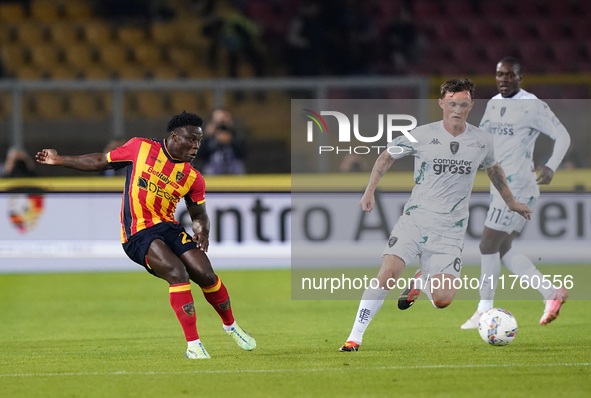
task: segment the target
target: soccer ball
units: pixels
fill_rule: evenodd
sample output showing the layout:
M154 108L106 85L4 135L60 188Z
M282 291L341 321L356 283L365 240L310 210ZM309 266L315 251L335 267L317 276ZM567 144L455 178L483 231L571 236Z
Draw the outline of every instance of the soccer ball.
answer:
M513 341L517 333L517 323L515 317L507 310L499 308L493 308L483 313L481 317L480 317L478 330L480 335L484 341L492 345L499 346L506 345Z

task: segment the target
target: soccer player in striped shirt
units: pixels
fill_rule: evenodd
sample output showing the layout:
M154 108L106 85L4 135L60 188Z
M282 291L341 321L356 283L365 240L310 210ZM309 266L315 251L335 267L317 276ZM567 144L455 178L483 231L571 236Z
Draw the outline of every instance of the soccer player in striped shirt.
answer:
M214 272L206 254L209 244L209 218L206 212L204 195L205 185L203 176L190 165L200 146L203 135L202 129L203 119L196 115L184 111L170 120L167 127L168 138L161 140L157 139L133 138L122 146L107 153L99 153L76 156L61 156L53 149L44 149L36 154L37 162L49 165L57 165L83 171L99 171L127 167L126 178L121 214L121 237L124 250L131 259L145 267L147 271L169 283L170 302L183 329L188 345L186 357L192 359L210 359L209 355L200 341L196 325L196 315L190 284L191 280L200 286L206 299L218 313L222 320L224 329L240 347L246 350L253 350L256 346L256 341L235 322L227 290L221 280ZM189 236L174 218L175 207L182 197L185 201L192 221L193 237Z

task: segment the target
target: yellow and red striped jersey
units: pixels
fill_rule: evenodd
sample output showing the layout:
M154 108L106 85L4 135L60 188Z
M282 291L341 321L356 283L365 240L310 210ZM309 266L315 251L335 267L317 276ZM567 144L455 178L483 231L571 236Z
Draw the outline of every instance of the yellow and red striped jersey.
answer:
M194 205L204 203L205 183L203 177L191 164L175 158L170 155L163 140L139 138L130 139L126 144L111 151L107 155L107 159L116 170L127 166L126 180L122 203L121 218L122 227L121 234L123 243L127 242L132 235L155 224L168 221L178 223L174 218L177 203L184 197L188 207Z

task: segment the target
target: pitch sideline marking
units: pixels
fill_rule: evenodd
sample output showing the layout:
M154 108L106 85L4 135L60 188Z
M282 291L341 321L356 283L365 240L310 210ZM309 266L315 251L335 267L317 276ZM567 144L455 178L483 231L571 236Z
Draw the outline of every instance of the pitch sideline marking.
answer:
M552 364L479 364L457 365L429 365L407 366L394 366L353 368L349 367L345 368L323 368L301 369L275 369L241 370L197 370L193 371L159 372L155 371L149 372L129 372L125 371L100 373L96 372L67 373L23 374L1 374L0 378L17 377L39 377L72 376L101 376L124 375L162 375L185 374L220 374L243 373L257 373L308 372L331 371L354 370L399 370L422 369L471 368L518 367L550 367L561 366L565 367L576 366L590 366L591 363L556 363Z

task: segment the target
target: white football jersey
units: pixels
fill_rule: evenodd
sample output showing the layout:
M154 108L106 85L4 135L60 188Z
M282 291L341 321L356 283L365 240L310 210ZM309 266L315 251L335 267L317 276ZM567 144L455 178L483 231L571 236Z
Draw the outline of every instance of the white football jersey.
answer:
M499 94L493 97L488 103L479 127L493 135L495 156L505 172L511 191L516 195L523 193L528 195L539 194L539 188L536 181L537 176L534 172L533 154L536 139L541 131L556 141L553 155L546 165L555 171L562 160L570 142L570 138L565 128L550 109L546 103L540 100L532 94L522 89L512 98L504 98ZM561 143L566 141L566 148L557 148L557 138L566 135L566 139L560 139ZM496 189L491 185L491 192L496 193Z
M412 131L412 135L418 142L414 143L404 136L398 137L388 144L388 151L395 160L408 155L415 155L414 179L415 185L403 212L426 211L432 216L430 222L438 233L444 236L456 237L465 233L469 212L469 201L476 173L479 167L490 168L496 164L491 134L469 124L463 133L455 137L444 129L443 120L418 127ZM401 147L405 150L398 155L395 146Z

